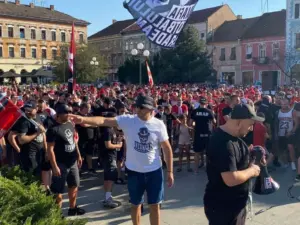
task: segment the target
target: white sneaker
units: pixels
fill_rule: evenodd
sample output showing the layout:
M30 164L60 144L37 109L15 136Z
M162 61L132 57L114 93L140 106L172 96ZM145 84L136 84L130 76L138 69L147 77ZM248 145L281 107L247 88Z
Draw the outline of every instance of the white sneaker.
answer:
M294 162L291 162L291 167L293 171L296 171L296 166Z
M180 152L179 148L177 148L174 153L178 154Z

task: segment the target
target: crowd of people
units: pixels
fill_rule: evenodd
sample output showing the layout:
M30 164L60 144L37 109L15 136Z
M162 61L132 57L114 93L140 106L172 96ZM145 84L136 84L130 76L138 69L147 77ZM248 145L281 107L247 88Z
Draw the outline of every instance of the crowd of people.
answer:
M297 140L300 135L299 123L300 115L300 89L292 87L280 87L275 92L264 93L257 87L230 87L223 85L213 87L205 85L187 84L178 84L160 85L152 87L146 86L125 85L118 83L113 83L99 88L92 85L76 86L73 94L68 94L66 85L50 86L28 86L20 87L16 85L0 87L0 91L28 116L20 118L0 142L0 165L20 166L22 170L32 173L40 178L48 194L55 194L57 203L61 206L66 182L68 187L69 205L68 215L81 215L86 212L75 204L81 176L86 173L91 176L97 175L100 168L104 170L104 187L105 193L103 205L108 208L115 208L121 205L112 198L112 185L128 185L129 197L133 206L131 214L134 224L140 224L139 219L144 192L147 191L151 224L159 224L159 205L163 200L163 172L162 168L166 168L167 178L169 186L173 186L173 153L179 157L176 174L185 170L197 176L201 168L206 167L209 180L204 200L209 209L205 212L208 218L215 218L217 210L210 209L216 206L212 202L222 199L226 202L233 194L229 191L221 196L214 193L220 190L227 191L224 183L228 186L240 185L252 177L258 176L259 169L252 165L250 174L244 182L235 183L228 178L221 180L212 162L218 162L218 172L234 171L240 168L246 169L249 165L234 165L229 163L233 156L224 154L214 155L213 149L226 148L234 152L238 148L250 148L254 146L263 146L268 152L268 166L271 171L279 167L287 167L296 172L295 179L300 182L300 164L296 153L299 148ZM234 137L241 137L243 141L236 148ZM226 136L224 132L234 134L234 127L240 127L238 134ZM253 123L235 123L235 121L250 119ZM253 110L243 108L243 105L251 106ZM182 163L185 156L187 164ZM241 217L240 210L236 217Z

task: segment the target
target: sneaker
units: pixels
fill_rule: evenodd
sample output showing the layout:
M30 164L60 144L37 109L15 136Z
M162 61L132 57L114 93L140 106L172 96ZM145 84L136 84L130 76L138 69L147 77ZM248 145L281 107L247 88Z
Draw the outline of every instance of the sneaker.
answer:
M74 206L76 207L72 209L70 207L68 211L68 216L70 216L83 215L87 212L85 210L78 207L78 206Z
M97 175L97 173L95 169L90 169L88 172L89 175Z
M298 174L295 179L296 182L300 182L300 175Z
M177 148L174 153L177 154L180 152L179 148Z
M103 206L106 208L112 208L110 209L116 208L120 206L119 203L115 202L112 198L110 198L108 199L103 202Z
M190 153L193 154L195 153L194 150L190 150Z
M294 171L296 171L296 166L294 162L291 162L291 169Z
M115 184L122 185L126 185L127 184L122 178L118 178L115 182Z

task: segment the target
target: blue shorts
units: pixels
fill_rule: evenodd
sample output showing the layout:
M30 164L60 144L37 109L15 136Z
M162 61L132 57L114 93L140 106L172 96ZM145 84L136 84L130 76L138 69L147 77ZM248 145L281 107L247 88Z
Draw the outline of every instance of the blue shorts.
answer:
M144 193L146 190L147 194L148 204L159 204L163 201L164 195L164 183L163 172L162 168L158 168L160 169L151 172L145 173L141 173L129 170L128 171L128 188L130 200L130 203L137 206L138 205L142 204L144 201Z

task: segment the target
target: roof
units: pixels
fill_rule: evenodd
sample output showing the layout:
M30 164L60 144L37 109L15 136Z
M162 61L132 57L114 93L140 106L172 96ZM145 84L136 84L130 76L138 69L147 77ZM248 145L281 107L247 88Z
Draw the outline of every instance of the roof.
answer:
M213 37L207 41L211 43L216 42L224 42L237 41L237 40L242 38L243 34L254 24L261 17L254 17L256 18L240 19L239 19L231 21L225 21L220 27L215 30Z
M209 17L224 6L225 5L220 5L222 6L211 7L213 8L208 8L200 10L194 11L193 12L188 20L189 25L190 24L194 24L197 23L206 22L208 18Z
M131 20L117 21L115 22L109 26L98 32L92 35L87 39L93 39L108 36L117 35L115 34L120 34L122 30L123 30L129 26L135 23L135 20L133 19L129 19Z
M8 2L0 1L0 17L14 18L30 20L35 20L42 21L59 23L64 24L71 24L74 22L75 25L80 26L86 26L90 24L89 22L79 19L73 17L64 13L54 10L50 10L50 8L41 7L39 6L35 6L32 8L28 5L26 5L22 4L18 5L14 2Z
M136 24L135 19L130 19L132 20L119 21L113 24L93 35L88 38L90 39L97 38L107 36L118 34L122 32L123 33L131 33L140 32L140 27ZM199 10L193 12L190 17L188 21L189 25L190 24L205 22L208 18L210 16L224 6L222 5L223 6L218 6L216 7Z
M246 31L243 36L243 39L247 39L258 38L274 36L285 36L286 26L286 10L281 10L283 11L279 11L267 13L263 14L256 22L253 26Z
M22 75L12 72L13 71L9 71L5 72L1 75L0 76L2 78L8 78L19 77Z

